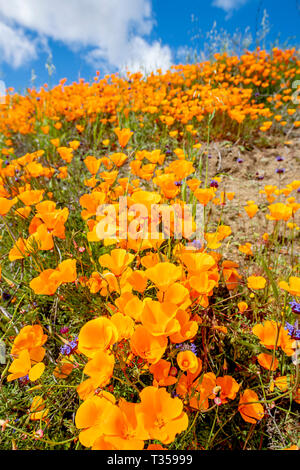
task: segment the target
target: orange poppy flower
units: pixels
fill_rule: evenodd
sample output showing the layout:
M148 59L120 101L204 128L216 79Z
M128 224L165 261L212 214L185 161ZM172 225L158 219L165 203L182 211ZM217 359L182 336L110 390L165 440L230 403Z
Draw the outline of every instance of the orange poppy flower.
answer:
M245 302L239 302L238 304L238 308L240 313L244 313L244 311L248 309L248 304Z
M181 277L182 273L182 269L180 267L168 262L157 263L154 267L149 268L145 271L145 275L157 286L160 290L164 292Z
M287 391L289 387L291 384L291 377L285 376L278 376L280 377L276 377L274 381L276 386L277 387L283 392Z
M139 405L134 403L129 403L123 399L119 399L118 407L121 413L118 417L119 432L116 436L104 435L97 439L94 443L92 447L93 450L142 450L144 447L144 440L149 439L149 435L144 426L142 415L138 411Z
M99 262L101 266L108 268L116 277L120 276L133 260L135 255L126 252L126 250L122 249L113 249L110 254L106 254L99 257Z
M247 278L247 284L248 288L255 290L264 289L264 288L266 284L266 280L264 277L260 276L255 276L255 275Z
M140 204L144 205L147 210L149 215L151 212L151 205L157 204L161 201L161 196L156 192L146 191L142 190L138 190L134 192L130 198L129 203L130 207L133 204Z
M45 401L42 396L35 396L33 399L30 409L30 419L35 421L46 420L46 418L49 412L49 410L45 408Z
M258 421L262 419L264 415L264 411L263 406L259 403L254 403L259 401L257 394L253 390L247 389L242 393L240 398L239 405L238 409L243 419L247 422L255 424Z
M37 363L32 368L29 352L25 349L20 352L18 357L13 361L8 370L10 373L7 379L8 382L28 375L30 381L34 381L38 379L44 373L45 365L41 362Z
M197 356L191 351L187 350L185 351L180 351L177 356L177 361L179 368L183 371L188 371L194 374L197 370L198 366Z
M222 404L226 403L228 402L228 398L232 400L234 400L239 390L240 386L233 377L226 375L222 377L218 377L216 380L216 386L221 388L219 394Z
M180 258L186 266L190 275L193 276L198 276L202 272L207 271L215 267L216 263L215 259L211 255L204 253L183 253Z
M74 150L77 150L80 145L80 141L76 140L71 141L69 142L69 146Z
M125 315L127 315L132 318L137 322L141 321L141 315L143 311L144 307L144 302L138 298L138 297L131 294L130 293L131 296L125 294L129 294L129 292L125 292L124 295L120 296L116 301L116 305L122 310ZM120 301L123 305L122 305L118 302Z
M136 327L136 328L134 333L131 338L130 344L133 354L139 356L144 359L148 362L154 364L160 360L164 353L166 349L168 342L166 336L153 336L144 326L140 325Z
M249 217L249 218L253 218L255 214L256 214L258 210L258 206L256 204L252 203L244 207L244 208L247 213Z
M60 284L60 282L56 279L51 278L51 276L57 271L54 269L46 269L38 276L30 281L29 285L32 290L38 295L53 295L56 291Z
M273 356L269 354L262 353L257 356L257 359L259 363L264 369L271 370L273 371L277 369L279 363L275 356L274 361L273 360Z
M84 160L84 162L88 170L92 175L96 175L99 169L101 164L101 160L93 156L87 156Z
M72 361L72 356L71 356L67 358L64 358L60 361L56 367L53 372L54 376L57 378L65 379L66 378L70 375L74 368L74 364L70 361Z
M179 322L180 326L180 330L177 332L170 335L170 341L173 343L180 343L194 338L198 330L198 323L195 321L190 319L190 315L186 311L182 309L178 309L175 318Z
M191 287L197 291L200 295L210 295L213 289L216 285L217 284L216 280L212 279L209 278L209 274L206 272L202 272L197 276L193 276L189 279L189 283Z
M177 180L181 180L185 178L194 172L195 172L195 170L192 162L185 160L175 160L168 166L167 170L172 173L174 173Z
M142 293L144 292L147 286L147 277L144 271L138 270L136 270L132 272L128 278L128 281L131 285L135 291Z
M288 291L291 295L298 297L300 297L300 277L291 276L289 279L289 283L288 283L284 281L279 282L279 287L284 290Z
M9 200L9 199L2 197L0 197L0 215L3 216L7 214L11 208L16 202L16 199Z
M215 196L215 191L211 188L205 188L207 189L202 188L198 188L194 193L195 196L200 203L201 204L204 206L206 206L210 200L212 200Z
M19 238L16 242L13 247L9 252L9 259L10 261L14 261L20 259L22 259L29 256L32 251L32 249L30 249L30 244L28 244L28 241L23 239L24 238Z
M41 202L42 198L43 198L44 190L30 190L22 192L18 195L18 199L19 199L27 206L35 205L36 204L40 202Z
M120 341L123 339L130 339L134 331L134 326L135 324L133 320L130 316L117 312L118 313L113 314L110 319L115 325L117 329L118 333L118 341Z
M105 193L98 191L94 192L90 193L92 194L84 194L79 200L81 206L85 209L81 213L82 219L86 220L92 216L96 215L98 207L105 203L106 197Z
M244 244L246 245L239 245L238 249L239 249L240 252L246 254L248 256L253 256L252 247L253 246L249 243Z
M121 413L117 406L114 404L115 400L113 396L106 398L106 396L101 397L95 396L89 398L82 403L76 412L75 421L76 427L82 430L79 435L79 440L84 447L91 447L96 440L103 435L118 435L119 431L119 423L117 419Z
M45 354L45 350L42 346L44 345L47 340L47 335L44 334L43 329L40 325L27 325L21 329L19 333L14 340L11 351L12 356L18 356L22 351L27 350L29 353L30 359L35 362L39 362L43 360Z
M190 397L189 403L191 407L200 410L205 410L209 408L209 399L215 398L214 390L216 386L216 377L214 373L211 372L204 374L201 378L196 380L191 386L189 391Z
M141 402L138 406L138 413L142 413L145 429L148 431L150 439L154 439L158 440L164 444L169 444L174 440L176 435L188 428L188 416L183 410L183 402L178 398L172 398L165 388L158 388L149 386L143 389L140 394Z
M177 310L177 306L175 304L167 302L160 302L147 298L145 301L143 310L140 319L144 327L154 336L167 336L179 331L180 330L180 326L179 322L175 318Z
M153 386L157 387L162 386L167 386L172 385L177 382L177 378L173 376L169 375L172 364L164 359L160 359L157 363L153 364L149 367L149 371L153 374Z
M275 203L277 204L270 205L268 208L271 214L267 214L266 217L270 220L282 220L286 221L292 216L292 212L293 212L291 207L286 205L282 203Z
M105 351L109 349L112 345L118 341L118 332L116 327L114 323L109 319L105 317L101 317L88 321L81 329L78 338L78 351L90 358L94 358L98 351Z
M73 154L73 150L72 148L64 147L59 147L58 146L57 151L62 159L68 163L70 163L72 160L74 155Z
M31 213L31 207L29 206L24 206L26 207L19 208L14 211L15 214L25 219L27 219L28 218L30 213Z
M116 134L118 138L118 141L121 147L124 148L127 144L130 138L133 133L129 128L125 128L121 130L120 128L115 128L114 131Z
M239 266L238 264L231 261L224 261L222 264L224 280L225 280L226 286L228 290L232 290L236 288L238 286L239 280L241 277L238 272L236 268L240 267Z
M281 324L274 321L267 320L262 324L257 324L252 328L252 332L260 339L260 343L268 349L274 349L275 345L283 350L288 356L292 356L294 354L293 345L293 341L288 334L288 332L283 328Z
M118 152L117 153L111 154L109 157L110 159L117 167L121 167L125 162L128 158L124 153Z
M187 372L181 375L178 381L176 388L176 392L179 396L184 397L191 392L193 386L193 391L197 383L194 384L196 378L197 379L202 370L202 362L198 357L197 359L198 363L198 367L195 373Z
M105 387L109 382L113 373L115 362L114 356L102 350L98 350L93 357L88 362L85 366L83 372L91 378L93 383L94 389Z
M76 264L76 260L74 259L69 259L62 261L57 267L55 271L51 277L52 280L56 280L60 283L69 283L74 282L77 278Z
M146 450L166 450L168 449L159 444L149 444Z
M191 303L189 292L189 290L181 284L177 282L175 282L175 283L169 286L165 292L159 292L157 295L159 300L162 301L164 298L164 301L173 303L175 304L183 310L188 308Z

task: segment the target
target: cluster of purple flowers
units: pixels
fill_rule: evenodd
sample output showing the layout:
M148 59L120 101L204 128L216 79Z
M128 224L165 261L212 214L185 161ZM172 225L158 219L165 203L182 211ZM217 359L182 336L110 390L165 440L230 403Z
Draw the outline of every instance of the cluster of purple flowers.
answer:
M286 324L285 328L288 332L288 333L291 337L291 338L296 340L300 340L300 329L298 329L298 322L295 323L295 325L291 325L290 323L286 322Z
M201 249L202 245L201 241L197 239L195 239L195 241L194 239L192 243L193 247L195 247L197 249Z
M210 186L211 187L218 188L219 184L217 183L219 182L213 179L212 181L211 179Z
M285 173L286 169L285 171L285 168L277 168L276 171L277 174L281 174ZM280 162L284 161L284 157L280 156L277 156L276 159L279 163Z
M300 303L297 303L294 299L291 303L290 301L289 303L291 307L292 312L296 314L300 314Z
M192 351L196 356L197 354L197 348L195 344L191 343L189 343L185 342L185 343L176 344L176 348L180 349L180 351L188 351L186 350Z
M21 377L18 379L21 385L26 385L29 381L29 376L28 374L25 376Z
M67 344L63 345L60 349L61 354L68 356L72 354L77 348L78 344L78 337L75 337L74 340L71 341Z

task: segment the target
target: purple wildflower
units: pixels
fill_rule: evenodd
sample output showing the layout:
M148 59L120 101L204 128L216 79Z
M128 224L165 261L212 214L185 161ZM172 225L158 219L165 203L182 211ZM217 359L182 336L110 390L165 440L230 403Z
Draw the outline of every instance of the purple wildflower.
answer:
M298 322L296 321L295 325L293 325L287 322L286 323L285 329L287 330L289 335L290 335L292 339L299 340L300 340L300 329L298 329Z
M72 354L77 348L78 344L78 338L76 337L71 341L67 344L66 344L60 348L61 355L62 354L68 356Z
M28 374L25 376L21 377L18 379L20 383L20 385L26 385L29 381L29 376Z
M199 249L203 246L202 245L201 241L196 239L197 240L193 240L192 244L195 248Z
M210 183L210 187L218 188L219 185L217 181L213 179L212 179Z
M188 351L186 350L192 351L196 356L197 354L197 349L195 344L191 343L179 343L181 344L176 344L176 348L180 349L180 351Z
M298 303L294 300L291 302L289 302L290 305L293 313L298 314L300 314L300 303Z

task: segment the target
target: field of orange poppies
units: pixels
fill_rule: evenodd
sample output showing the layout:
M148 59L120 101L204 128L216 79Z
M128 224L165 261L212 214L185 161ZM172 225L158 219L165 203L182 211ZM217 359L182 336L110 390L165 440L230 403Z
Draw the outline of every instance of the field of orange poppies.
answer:
M70 84L63 78L57 86L29 89L23 97L10 88L0 111L0 449L75 450L278 450L299 448L298 406L300 402L299 367L300 332L298 325L300 310L299 239L300 149L300 60L295 50L274 49L269 53L259 49L238 57L216 54L213 61L172 67L167 73L114 75Z

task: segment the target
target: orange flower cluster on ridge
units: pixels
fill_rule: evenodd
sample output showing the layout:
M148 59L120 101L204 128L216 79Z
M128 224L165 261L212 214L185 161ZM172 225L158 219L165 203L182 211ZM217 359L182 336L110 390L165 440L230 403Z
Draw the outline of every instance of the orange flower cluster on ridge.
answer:
M231 121L241 125L248 118L251 122L259 119L261 131L266 131L271 127L273 122L278 123L277 117L280 110L289 104L287 119L291 118L295 111L292 99L293 92L291 80L300 66L294 49L284 51L274 48L271 55L261 50L246 53L239 58L217 54L213 63L207 62L191 65L182 65L174 66L164 74L152 74L144 80L141 73L129 74L126 79L114 74L101 79L96 76L93 84L86 83L83 79L71 85L66 85L66 79L61 80L60 84L51 90L44 86L40 92L30 89L26 97L13 94L7 98L7 107L1 106L1 132L9 136L11 132L18 132L22 134L35 133L38 121L45 116L52 121L58 131L61 127L61 119L70 122L79 122L78 129L82 128L80 121L87 116L90 122L96 121L98 113L104 114L100 122L105 125L117 123L117 112L122 112L127 116L131 113L144 114L166 126L169 131L176 132L176 122L186 126L195 119L199 124L208 115L214 111L218 114L226 113ZM264 103L255 99L253 91L262 96L271 88L278 91ZM60 151L68 162L72 157L72 152L62 147ZM40 127L44 134L49 134L49 125ZM127 143L130 136L124 135L122 147ZM295 128L300 125L300 121L294 121ZM281 78L284 73L285 83L281 83Z

